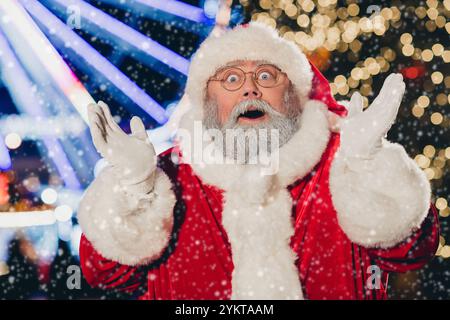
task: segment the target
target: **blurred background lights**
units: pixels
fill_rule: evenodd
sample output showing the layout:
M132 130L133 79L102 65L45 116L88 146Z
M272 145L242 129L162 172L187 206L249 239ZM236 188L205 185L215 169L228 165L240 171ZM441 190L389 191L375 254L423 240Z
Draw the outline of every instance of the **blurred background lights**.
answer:
M58 221L63 222L67 221L71 219L73 214L73 210L70 206L66 205L59 205L61 206L57 206L54 211L55 217Z
M19 148L22 143L22 140L19 134L15 133L10 133L5 136L5 144L9 149L13 150Z
M219 0L205 0L204 4L203 6L205 15L209 18L214 18L216 15L218 11L219 7Z
M42 191L41 196L42 201L46 204L52 204L56 203L58 196L57 191L52 188L47 188Z
M0 20L0 157L0 227L22 228L31 237L38 256L51 262L62 242L70 243L73 256L77 256L81 230L73 217L84 190L107 164L96 152L83 119L86 100L103 100L110 105L115 121L128 133L130 116L136 115L142 118L158 153L172 146L173 130L162 124L168 119L172 125L177 114L191 56L206 36L221 28L251 21L258 21L278 30L281 35L298 47L329 81L331 91L337 101L348 101L354 92L362 94L364 109L374 100L388 74L397 72L403 75L407 88L395 123L387 135L390 140L402 144L430 181L433 193L432 198L440 217L441 231L437 258L421 271L392 276L391 287L399 289L390 296L403 299L408 286L396 284L395 279L420 280L406 298L448 297L450 257L449 233L450 157L449 130L450 77L448 71L450 56L448 41L450 30L450 0L398 1L380 1L376 3L351 0L167 0L163 1L133 0L0 0L0 11L5 14ZM81 9L82 25L80 29L68 27L69 4L77 4ZM0 246L7 248L7 242L0 231ZM2 262L7 260L0 250L0 275L2 271ZM84 9L97 15L94 20ZM225 11L225 2L233 6ZM99 25L99 19L108 22Z
M449 230L449 224L446 218L450 216L449 199L450 193L450 139L450 108L450 80L448 65L450 61L450 52L448 45L450 30L450 0L400 1L389 1L369 2L349 0L342 1L330 0L262 0L256 1L240 0L251 20L261 22L277 29L284 38L293 42L324 75L329 81L331 92L337 101L345 104L356 91L363 96L363 105L366 109L377 95L386 77L391 73L401 73L407 86L395 123L388 134L388 139L402 144L430 181L432 188L432 201L439 212L442 238L436 255L445 259L450 257L450 245L445 243ZM410 281L421 280L423 291L410 291L410 298L422 298L432 290L439 291L437 283L441 281L443 269L448 271L450 260L444 262L440 261L420 272L394 277ZM448 297L449 291L444 289L442 296ZM438 281L431 282L430 277ZM446 281L450 284L450 276Z
M22 183L29 192L37 192L40 188L41 186L39 178L35 176L31 176L23 180L23 183Z
M177 122L176 112L182 95L191 56L206 37L212 33L243 22L243 7L229 0L163 0L100 1L82 0L0 0L0 276L9 273L17 278L17 273L40 283L39 292L16 281L13 287L46 298L80 298L99 297L104 294L83 284L83 289L64 293L59 285L66 289L66 266L78 264L79 246L82 231L74 216L84 191L107 164L95 150L85 120L87 102L103 100L110 106L114 119L125 132L130 132L129 123L132 116L139 116L144 122L156 152L160 153L173 145L173 135ZM36 276L17 265L22 253L11 251L13 241L27 250L26 261L36 268ZM74 5L80 10L81 26L70 25ZM3 277L0 281L0 297L5 298L2 283ZM169 125L163 125L173 113ZM272 18L271 25L277 26Z

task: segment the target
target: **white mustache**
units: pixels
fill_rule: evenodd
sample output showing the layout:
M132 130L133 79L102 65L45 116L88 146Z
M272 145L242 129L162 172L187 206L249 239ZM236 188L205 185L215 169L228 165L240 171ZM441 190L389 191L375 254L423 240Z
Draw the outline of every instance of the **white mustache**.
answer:
M268 103L262 100L256 99L251 100L245 100L236 105L232 111L227 122L226 121L225 127L227 127L236 123L237 123L239 116L248 111L249 111L250 107L254 107L256 110L261 111L267 114L271 117L283 117L284 115L276 110Z

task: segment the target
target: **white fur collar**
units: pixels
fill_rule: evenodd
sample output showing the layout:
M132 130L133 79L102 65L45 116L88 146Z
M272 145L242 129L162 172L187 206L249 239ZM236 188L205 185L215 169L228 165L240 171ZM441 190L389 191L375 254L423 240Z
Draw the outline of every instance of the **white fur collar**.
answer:
M216 186L224 190L223 223L232 247L234 268L232 278L232 299L304 299L297 269L295 264L296 256L290 247L290 239L294 232L291 215L292 200L286 187L309 173L319 161L326 147L330 137L326 115L328 111L325 104L316 100L310 100L305 104L298 132L279 150L279 171L272 175L261 175L260 165L213 164L197 163L191 151L191 141L183 135L194 135L194 121L203 119L201 109L193 108L184 115L180 122L179 141L182 154L182 161L189 164L204 183Z

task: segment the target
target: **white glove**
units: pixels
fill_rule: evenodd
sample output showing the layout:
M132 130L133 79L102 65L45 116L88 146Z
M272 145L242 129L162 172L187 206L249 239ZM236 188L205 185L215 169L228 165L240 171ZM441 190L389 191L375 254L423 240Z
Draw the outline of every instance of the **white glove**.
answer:
M130 125L132 134L128 135L123 131L114 120L107 105L103 102L99 100L98 104L89 104L88 109L88 116L90 129L94 145L99 153L102 155L113 168L114 173L123 185L138 193L148 193L153 190L156 165L156 154L153 146L149 140L144 125L139 117L134 116L131 120Z
M339 155L345 158L349 158L363 160L372 160L382 147L382 141L395 120L405 90L405 86L402 75L398 74L390 74L386 79L379 94L368 108L363 113L363 101L361 95L356 92L352 95L348 109L349 113L347 117L340 120L339 125L341 133L341 145L339 151Z

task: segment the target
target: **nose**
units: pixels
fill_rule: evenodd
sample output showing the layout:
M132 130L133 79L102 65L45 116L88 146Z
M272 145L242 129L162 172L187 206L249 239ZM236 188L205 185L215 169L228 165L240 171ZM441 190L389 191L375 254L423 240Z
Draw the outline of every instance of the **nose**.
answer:
M246 99L250 99L261 98L262 94L255 82L252 76L249 74L250 75L246 75L245 81L242 88L243 92L243 97Z

